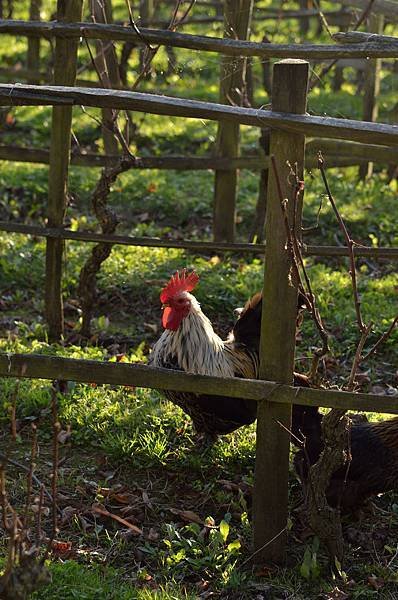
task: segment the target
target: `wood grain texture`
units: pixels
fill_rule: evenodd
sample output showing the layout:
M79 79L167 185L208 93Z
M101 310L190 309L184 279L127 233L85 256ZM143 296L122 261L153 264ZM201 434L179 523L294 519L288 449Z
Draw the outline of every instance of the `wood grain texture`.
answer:
M215 241L226 241L233 242L235 238L236 205L238 182L238 170L216 170L214 185L213 236ZM220 103L235 106L240 106L244 105L246 79L247 57L222 56L220 68ZM253 0L224 0L224 39L248 39L250 35L250 30L253 5ZM240 124L222 120L218 124L216 148L216 156L226 158L239 155L240 146Z
M396 0L374 0L371 6L371 12L374 14L380 14L384 15L389 18L393 17L398 19L398 5ZM369 5L369 0L339 0L339 4L345 6L358 8L365 11Z
M124 110L132 110L154 114L214 120L227 120L246 125L276 128L295 134L304 134L308 136L341 139L380 145L398 145L398 125L391 125L325 117L302 115L257 109L229 106L213 103L134 92L107 90L99 88L78 88L58 86L30 86L26 84L0 84L0 106L27 105L81 105L97 107L112 107Z
M293 379L295 349L298 281L292 273L291 258L287 250L287 238L278 183L274 169L270 168L268 179L265 236L266 241L261 333L259 378L292 385ZM273 402L275 397L284 397L285 391L277 388L269 400L261 402L258 408L255 478L253 497L253 523L255 559L258 563L284 563L287 535L288 499L288 483L290 438L286 431L291 429L291 405ZM273 70L272 109L281 112L301 114L306 113L309 72L309 62L291 59L276 63ZM290 223L294 221L294 207L289 175L290 169L288 165L297 166L297 176L303 181L305 154L305 135L273 130L270 139L270 157L274 156L283 198L290 198L287 207ZM302 191L296 207L296 233L300 238L301 226Z
M63 222L66 206L67 182L70 150L72 112L72 106L54 106L52 114L47 214L49 227L60 227ZM46 252L45 309L49 340L54 341L61 339L64 327L62 293L63 247L62 240L47 237ZM76 77L78 40L57 38L55 50L54 79L54 85L73 85ZM82 0L58 0L57 7L57 18L61 21L66 23L82 19Z
M371 59L365 62L364 75L364 88L363 109L362 116L364 121L376 122L378 117L379 108L378 99L380 93L381 75L381 69L382 63L381 59ZM372 32L379 34L383 34L384 24L384 15L371 15L368 19L368 29ZM373 161L361 165L359 169L359 178L363 180L372 176L373 172Z
M361 43L336 45L304 44L268 44L186 34L161 30L148 29L142 28L139 34L127 26L84 23L77 23L69 24L53 22L33 22L13 20L2 20L0 24L0 33L17 35L51 37L100 39L111 39L115 41L129 41L139 45L147 43L165 45L195 50L215 52L232 56L255 56L273 58L298 58L315 60L332 60L338 58L364 58L371 57L398 58L398 42L393 38L390 42L365 41Z
M50 237L65 240L71 240L87 242L106 242L122 245L173 248L181 248L193 251L214 252L212 251L241 253L246 252L263 255L265 250L265 244L216 242L184 240L163 239L150 237L140 237L124 235L114 235L82 231L73 231L63 228L44 228L44 227L4 221L0 221L0 231L5 231L17 233L24 233L35 236ZM355 255L359 257L371 257L375 259L398 260L398 248L390 248L382 247L378 248L359 246L355 251ZM303 256L348 257L347 247L341 246L309 246L303 245Z
M331 390L292 387L264 381L194 375L166 369L155 369L144 365L96 361L35 354L0 353L0 377L9 377L53 380L58 379L80 382L103 384L124 385L157 389L166 389L189 392L247 398L260 402L277 388L281 392L272 396L273 402L349 409L359 411L376 411L382 413L398 414L398 399L387 396Z
M394 165L398 163L398 147L385 147L369 144L361 144L353 142L322 139L314 139L306 144L306 166L312 168L317 166L317 151L321 150L326 160L325 168L330 168L336 166L348 166L359 164L362 160ZM156 156L150 156L138 157L136 162L132 169L200 170L233 169L263 170L268 168L270 157L250 156L231 157L227 158L209 156L207 157L169 155L160 157ZM42 148L24 147L0 144L0 160L41 164L49 164L49 150ZM101 167L115 165L118 159L118 155L106 155L89 152L80 154L72 151L69 164L85 167Z

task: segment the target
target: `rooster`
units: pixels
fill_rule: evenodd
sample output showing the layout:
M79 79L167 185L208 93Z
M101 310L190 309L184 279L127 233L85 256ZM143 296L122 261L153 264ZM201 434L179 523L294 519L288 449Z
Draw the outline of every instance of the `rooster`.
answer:
M195 272L188 273L185 269L181 273L177 272L161 291L160 298L163 307L162 324L164 331L154 346L148 362L151 366L184 371L188 373L226 377L256 378L258 374L258 353L244 345L235 342L233 332L225 342L215 332L210 321L204 314L197 300L191 293L200 279ZM192 419L195 430L206 437L207 441L221 434L226 434L255 421L257 412L257 403L251 400L218 396L170 391L166 391L165 395L171 401L182 408Z
M351 462L337 470L332 476L327 491L327 500L333 506L340 505L343 512L349 512L358 508L370 497L387 491L398 490L398 417L389 420L378 422L369 422L358 415L354 415L352 419L350 439ZM297 414L295 434L304 436L305 442L305 448L296 453L294 461L296 471L303 483L306 483L308 475L308 466L314 464L318 459L323 449L322 430L322 416L319 412L317 407L303 407L299 407L300 419Z
M252 352L259 356L259 352L261 332L262 302L262 293L258 292L248 300L244 307L235 309L235 313L238 318L230 335L233 337L235 343L242 345ZM303 295L300 292L298 296L296 326L298 331L301 324L303 316L303 312L307 306ZM297 387L310 387L309 379L306 375L295 372L293 375L293 385ZM292 406L292 426L293 434L297 427L297 423L300 418L300 407ZM296 418L296 409L298 412Z

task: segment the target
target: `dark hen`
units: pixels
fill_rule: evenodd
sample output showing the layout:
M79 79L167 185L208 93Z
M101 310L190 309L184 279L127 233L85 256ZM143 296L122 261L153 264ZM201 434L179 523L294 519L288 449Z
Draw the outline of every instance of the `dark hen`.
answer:
M340 504L343 511L348 512L359 507L370 497L387 491L398 490L398 417L390 420L378 422L368 422L354 415L352 421L350 437L350 443L352 459L348 467L345 465L333 474L327 492L327 500L333 506ZM308 460L312 466L318 459L324 447L321 428L322 416L316 407L300 407L300 414L296 413L296 434L305 436L306 454L303 449L297 452L294 461L296 472L305 484L308 474Z

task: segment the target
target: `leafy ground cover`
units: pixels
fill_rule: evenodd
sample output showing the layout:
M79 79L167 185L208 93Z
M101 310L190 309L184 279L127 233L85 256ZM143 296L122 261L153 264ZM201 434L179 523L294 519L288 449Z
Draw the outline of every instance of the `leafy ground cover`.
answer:
M324 551L306 528L299 483L291 473L289 536L287 567L257 570L251 566L251 487L253 483L255 428L250 426L222 439L205 454L198 449L188 418L154 391L70 383L59 399L59 418L62 426L59 489L59 540L69 544L55 546L51 566L54 583L37 594L37 598L125 599L222 597L227 598L347 598L396 597L398 507L393 493L377 499L372 509L344 520L347 557L340 580L331 578ZM98 280L99 293L92 338L84 347L79 344L78 275L92 245L66 241L65 293L66 335L62 345L48 345L43 315L45 242L25 236L0 233L0 352L34 352L100 360L146 361L149 349L160 333L159 288L176 268L195 267L202 279L196 295L219 333L226 334L233 321L233 310L261 287L263 266L261 257L195 254L180 250L115 247ZM115 182L109 201L121 218L120 233L178 238L211 239L213 177L207 172L169 172L160 170L127 172ZM372 246L397 245L396 181L389 182L385 171L377 166L373 179L363 183L357 182L357 168L329 170L330 185L355 241ZM326 385L345 385L358 338L346 260L307 258L307 267L331 340L332 352L322 367ZM50 386L46 381L24 381L0 380L1 419L0 448L24 464L29 453L30 426L33 421L39 427L38 477L48 484L51 459ZM215 123L133 114L136 129L132 149L141 155L182 153L204 155L212 151L216 135ZM167 55L161 51L155 61L153 72L140 89L215 101L218 97L218 57L178 50L176 70L167 75ZM48 171L46 166L2 163L0 173L0 218L38 224L45 223ZM375 321L369 345L384 331L397 311L398 276L395 266L386 261L358 260L359 282L365 319ZM316 170L306 173L305 225L312 228L304 240L310 245L343 243ZM51 119L49 107L14 108L0 136L1 143L48 147ZM310 112L352 118L361 117L361 97L356 92L355 71L349 71L341 92L332 93L329 76L309 95ZM397 331L374 359L363 365L359 381L361 391L395 395L397 391ZM73 229L97 229L88 201L99 171L73 167L70 173L70 201L65 218ZM258 173L240 172L237 231L239 240L248 240L258 192ZM82 149L103 150L97 111L75 109L73 128ZM253 39L260 39L265 32L276 42L301 41L297 23L256 22ZM297 350L297 369L305 373L318 338L308 318L304 323ZM387 120L396 100L397 80L384 68L380 104L380 119ZM0 38L0 54L3 65L23 64L26 40L12 40ZM22 505L26 473L18 470L9 473L8 489L13 505ZM256 152L259 132L256 128L242 127L242 153ZM261 63L254 60L255 105L260 106L270 101L261 86ZM13 444L9 438L9 420L15 393L17 437ZM184 30L219 35L220 26L189 26ZM26 1L16 5L14 18L26 18ZM327 42L326 34L319 35L313 23L308 39ZM124 2L115 2L115 18L126 18ZM90 59L83 45L79 57L81 66ZM136 76L136 57L132 58L129 82ZM44 2L43 16L50 17L52 3ZM43 43L43 60L49 56L49 46ZM95 79L95 73L86 70L84 77ZM317 225L317 210L322 199L323 205Z

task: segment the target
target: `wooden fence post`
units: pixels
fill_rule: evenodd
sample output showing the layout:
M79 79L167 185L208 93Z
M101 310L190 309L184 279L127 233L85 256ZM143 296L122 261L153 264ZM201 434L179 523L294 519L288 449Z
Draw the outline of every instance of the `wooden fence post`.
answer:
M40 37L34 38L28 38L27 65L28 71L32 71L33 75L28 78L28 83L35 84L40 84L40 79L39 75L40 69ZM30 5L29 19L33 21L40 21L40 12L42 5L42 0L31 0Z
M237 184L237 171L219 171L215 172L213 234L215 241L234 241L235 233L235 223ZM221 60L220 79L220 103L242 106L246 74L247 57L233 57L223 56ZM250 31L253 4L253 0L225 0L224 9L224 37L228 39L248 39ZM229 157L236 157L239 153L239 124L220 121L218 127L216 156Z
M339 92L344 82L344 66L343 66L337 62L334 71L332 86L333 91ZM340 27L340 31L348 31L348 26L349 25L345 24ZM344 5L340 5L340 10L344 10Z
M53 107L52 118L48 195L48 227L62 227L66 206L67 181L70 153L72 106ZM48 238L46 248L45 306L49 337L50 341L57 341L63 333L63 309L61 284L62 280L63 254L64 240ZM54 78L54 85L74 86L76 77L78 39L72 39L57 37L55 53ZM63 22L80 22L82 18L82 0L57 0L57 19Z
M286 249L286 231L275 176L270 166L266 221L266 244L259 374L260 379L292 384L293 379L297 305L297 283L291 273L291 261ZM258 408L257 439L253 506L254 543L257 562L283 562L285 553L288 504L289 435L277 422L290 429L291 423L291 409L289 405L272 402L272 398L261 401ZM272 109L279 112L305 113L306 109L309 63L303 60L287 59L274 64L273 82ZM293 166L297 165L299 179L303 179L305 135L272 130L270 141L270 155L275 157L284 199L289 198L288 211L291 224L293 212L292 190L288 182L289 169L287 161ZM302 197L297 206L296 230L299 236L301 228ZM277 388L272 395L274 399L284 392Z
M364 121L375 122L378 116L378 97L380 90L380 85L381 59L369 59L365 62L364 77L364 87L363 118ZM384 15L370 15L369 20L369 25L368 30L373 33L382 34L384 27ZM372 176L373 172L373 162L362 164L359 168L359 178L363 180Z
M310 19L308 18L303 18L299 20L299 26L302 39L305 39L308 34L310 27ZM302 10L309 10L313 8L313 5L312 0L299 0L298 5L299 3L299 9Z

